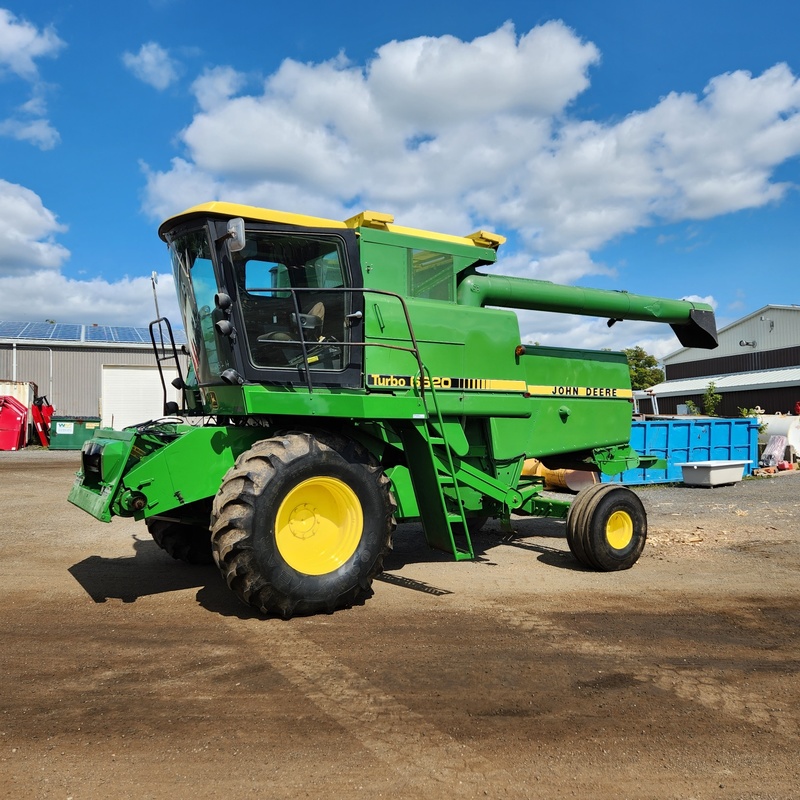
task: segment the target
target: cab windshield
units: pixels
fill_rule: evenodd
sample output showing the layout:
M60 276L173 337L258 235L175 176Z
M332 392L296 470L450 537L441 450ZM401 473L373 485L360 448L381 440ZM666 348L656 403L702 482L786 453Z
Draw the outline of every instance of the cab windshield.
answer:
M343 245L339 239L293 236L248 230L245 248L232 255L249 359L254 366L268 368L301 366L307 357L308 366L313 369L342 370L347 366L346 321L350 299L345 290Z
M200 385L219 382L220 373L230 366L229 346L226 341L221 341L215 330L214 325L220 313L215 307L215 295L219 290L211 256L211 250L205 230L198 230L177 237L169 243L174 277L191 360Z

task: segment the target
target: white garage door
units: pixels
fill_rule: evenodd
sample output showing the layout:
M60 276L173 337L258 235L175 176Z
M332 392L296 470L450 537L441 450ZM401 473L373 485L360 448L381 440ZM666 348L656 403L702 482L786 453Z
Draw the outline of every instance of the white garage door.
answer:
M102 395L101 402L103 427L112 427L118 430L163 416L163 391L157 366L102 365ZM169 384L178 375L174 369L164 368L164 375L168 390L167 399L181 403L180 393Z

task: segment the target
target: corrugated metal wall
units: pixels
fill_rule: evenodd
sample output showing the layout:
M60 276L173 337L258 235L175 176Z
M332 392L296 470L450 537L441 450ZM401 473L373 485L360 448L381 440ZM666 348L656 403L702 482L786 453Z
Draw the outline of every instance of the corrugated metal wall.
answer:
M778 351L796 347L800 344L800 306L788 306L770 305L719 330L719 347L712 350L703 350L695 348L683 349L665 357L663 361L669 374L673 366L689 362L714 361L747 354L755 354L771 351ZM714 374L706 371L698 374ZM744 371L738 368L734 371Z
M710 358L706 357L693 362L685 362L665 365L665 380L674 380L707 376L732 374L795 366L800 365L800 346L774 350L757 352L750 351L731 356L726 356L718 358Z
M755 372L766 370L800 366L800 306L769 305L728 326L720 331L718 348L713 350L683 349L663 359L666 381ZM795 404L800 398L800 387L775 387L721 392L722 400L717 413L722 416L736 417L740 408L751 408L759 404L769 413L794 413ZM682 397L658 397L659 408L662 413L674 414L677 404L692 400L702 409L702 395L689 395Z
M37 383L39 395L46 395L58 415L73 416L100 416L101 378L103 365L142 365L155 366L155 358L151 348L97 347L33 346L19 343L16 349L16 380ZM0 347L0 379L11 380L13 376L13 349L11 344L3 343Z
M740 417L739 408L751 409L759 404L768 414L781 413L794 413L795 404L800 400L800 387L779 387L770 389L742 390L719 393L722 399L717 410L717 415L723 417ZM702 413L703 394L688 394L684 396L658 397L659 413L664 414L677 414L677 404L684 404L689 400L695 403Z

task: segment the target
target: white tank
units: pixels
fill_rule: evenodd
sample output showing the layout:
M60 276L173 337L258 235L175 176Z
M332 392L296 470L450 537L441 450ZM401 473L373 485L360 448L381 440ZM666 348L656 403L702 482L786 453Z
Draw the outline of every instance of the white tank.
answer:
M781 435L786 436L788 445L793 448L794 452L800 454L800 416L788 415L760 415L758 418L759 423L766 426L765 430L759 432L758 441L764 444L768 443L770 436L777 435Z

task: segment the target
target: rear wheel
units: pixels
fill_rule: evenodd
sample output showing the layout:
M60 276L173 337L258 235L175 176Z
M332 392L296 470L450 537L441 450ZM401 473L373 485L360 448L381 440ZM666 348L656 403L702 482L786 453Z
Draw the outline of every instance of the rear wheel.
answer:
M580 491L571 504L568 513L566 522L567 540L570 550L578 561L587 566L593 567L584 547L584 539L583 534L587 516L587 510L591 501L598 492L606 493L614 487L608 484L596 484Z
M395 507L388 478L367 451L352 440L322 432L317 433L291 432L257 443L240 457L225 478L213 505L212 544L215 559L229 586L242 601L266 613L287 617L346 607L370 595L372 580L381 570L384 557L391 544Z
M208 528L155 518L145 520L149 532L158 546L174 558L189 564L196 564L201 565L213 563L210 533Z
M567 539L571 550L579 561L589 567L603 571L626 570L636 563L645 545L647 533L646 513L639 497L627 488L609 484L600 484L581 491L569 511L567 519Z

